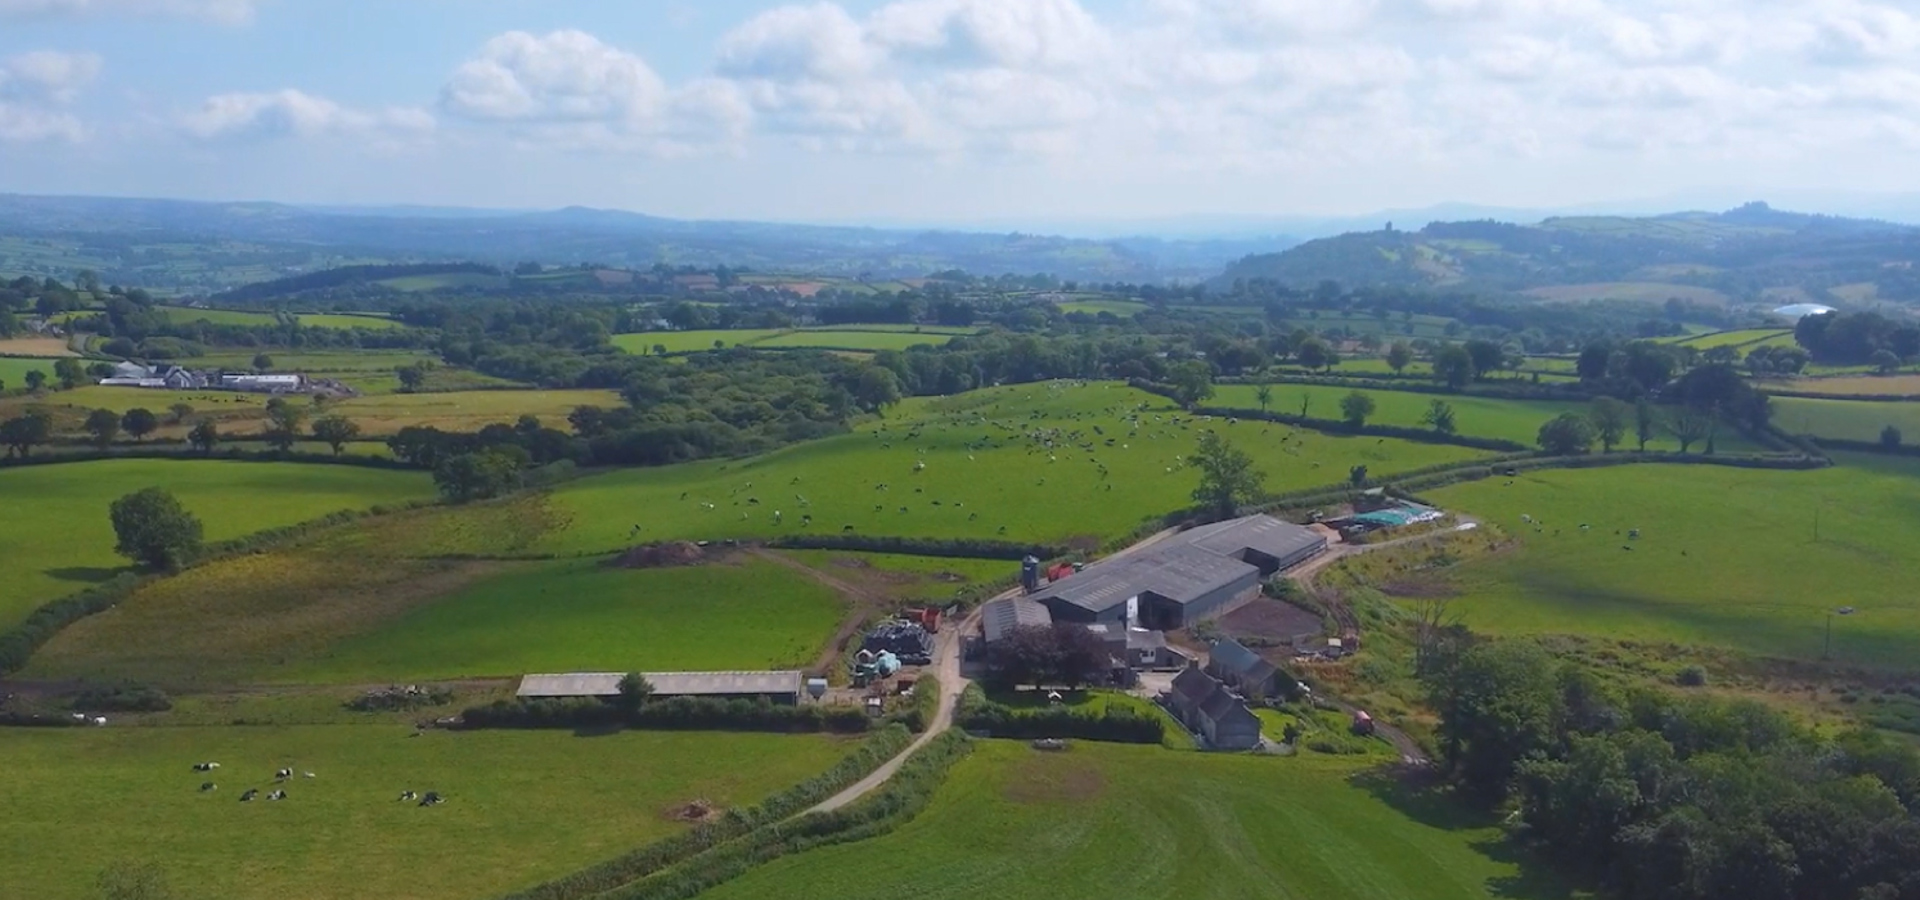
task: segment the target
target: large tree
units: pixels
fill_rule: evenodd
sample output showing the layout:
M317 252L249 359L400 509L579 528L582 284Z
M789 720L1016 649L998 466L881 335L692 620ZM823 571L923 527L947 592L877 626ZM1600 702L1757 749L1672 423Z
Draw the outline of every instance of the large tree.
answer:
M1376 403L1371 396L1359 391L1352 391L1341 400L1342 420L1351 428L1358 429L1364 426L1367 419L1376 411Z
M75 387L86 378L85 366L78 360L73 358L63 358L55 361L53 367L54 373L63 388L70 389Z
M1692 445L1710 436L1713 431L1717 417L1713 409L1691 405L1682 405L1671 410L1667 418L1668 429L1680 444L1680 452L1687 453Z
M1485 380L1493 373L1504 367L1507 356L1501 344L1488 340L1470 340L1463 346L1472 362L1475 380Z
M95 409L85 418L84 427L92 438L95 445L103 450L110 447L119 434L121 423L120 415L109 409Z
M1264 474L1255 469L1250 455L1234 447L1217 433L1209 431L1201 434L1196 452L1189 459L1187 464L1201 472L1200 482L1192 494L1192 499L1220 519L1233 516L1241 505L1253 502L1260 496Z
M1311 338L1300 344L1295 351L1295 356L1300 365L1311 370L1330 368L1337 360L1337 356L1331 347L1324 341L1317 338Z
M146 436L156 430L159 425L159 419L156 414L146 408L134 408L129 410L122 416L121 427L137 441L141 440Z
M0 423L0 442L8 447L10 457L16 455L23 459L28 457L33 447L48 442L52 433L52 420L46 412L36 409Z
M206 419L195 425L188 435L188 441L194 447L204 452L210 453L220 439L218 428L214 421L210 419Z
M306 410L282 397L276 397L268 401L267 410L269 425L264 435L269 443L283 452L290 449L300 438L300 429L307 416Z
M1591 404L1588 413L1596 435L1606 453L1610 453L1619 444L1626 433L1632 408L1622 401L1612 397L1597 397Z
M1565 413L1545 423L1540 429L1537 436L1538 445L1550 455L1576 455L1588 453L1596 437L1594 428L1588 417L1574 413Z
M1647 444L1657 436L1660 425L1660 417L1657 409L1647 398L1642 398L1634 404L1635 434L1640 452L1645 452Z
M1171 367L1169 374L1174 390L1175 399L1185 406L1191 407L1213 396L1212 373L1210 367L1204 362L1197 360L1188 360Z
M1262 412L1265 413L1268 409L1273 398L1273 390L1271 384L1263 384L1257 386L1255 392L1255 398Z
M1413 354L1411 348L1404 342L1396 342L1390 346L1386 357L1386 361L1389 367L1397 374L1402 372L1413 360Z
M1475 378L1475 367L1473 359L1466 349L1457 345L1448 345L1435 353L1432 365L1435 379L1455 390L1463 388Z
M454 502L463 502L500 496L519 484L520 466L513 457L495 448L477 452L459 454L441 461L434 470L434 480L441 493Z
M174 570L185 564L200 548L203 530L200 520L185 509L171 492L155 487L121 497L110 505L110 517L117 539L116 552L134 561L157 569Z
M1553 660L1535 644L1515 640L1473 644L1444 664L1433 667L1428 682L1434 704L1441 717L1438 735L1446 762L1474 795L1489 802L1502 797L1519 764L1534 753L1546 750L1553 739L1559 708Z
M1455 409L1444 400L1436 399L1430 401L1421 421L1437 433L1444 435L1456 434L1457 426Z
M315 438L329 445L336 457L342 453L345 445L357 437L361 431L359 424L344 416L335 414L321 417L312 423L311 430Z

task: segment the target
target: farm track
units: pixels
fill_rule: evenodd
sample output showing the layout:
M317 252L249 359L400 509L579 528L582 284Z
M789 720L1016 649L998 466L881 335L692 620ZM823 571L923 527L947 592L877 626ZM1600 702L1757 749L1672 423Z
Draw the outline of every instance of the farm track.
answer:
M890 604L886 598L788 557L759 546L748 546L744 551L754 558L779 565L805 575L845 596L854 607L847 615L809 671L813 675L825 677L846 647L872 614L885 608Z

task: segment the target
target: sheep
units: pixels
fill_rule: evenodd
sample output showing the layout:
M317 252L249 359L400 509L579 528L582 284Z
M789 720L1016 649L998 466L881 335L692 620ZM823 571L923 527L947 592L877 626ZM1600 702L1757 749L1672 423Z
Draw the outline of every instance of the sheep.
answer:
M416 794L413 790L405 790L400 795L397 802L401 802L412 801L418 798Z

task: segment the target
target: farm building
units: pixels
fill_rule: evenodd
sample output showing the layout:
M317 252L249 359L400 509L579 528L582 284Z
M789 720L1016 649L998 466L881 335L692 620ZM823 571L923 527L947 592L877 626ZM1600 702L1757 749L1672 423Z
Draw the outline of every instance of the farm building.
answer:
M1235 601L1256 594L1263 579L1323 552L1329 542L1323 533L1261 514L1193 529L1141 550L1107 559L1036 589L1029 598L1046 606L1056 622L1131 624L1158 630L1177 630L1209 617Z
M1164 632L1133 628L1117 628L1101 622L1085 626L1103 639L1111 657L1118 667L1139 670L1173 670L1182 668L1190 662L1190 658L1178 648L1169 645Z
M798 671L768 671L764 672L694 672L640 673L653 688L652 698L705 697L725 700L766 698L780 704L797 704L802 693L804 674ZM618 696L619 684L625 673L604 673L530 674L523 677L517 696L525 698L573 698Z
M1204 739L1210 748L1224 750L1247 750L1258 746L1262 738L1260 720L1239 697L1235 696L1222 682L1210 676L1196 665L1190 665L1177 675L1165 699L1172 713L1189 729Z
M183 390L207 387L207 380L204 375L176 366L149 366L128 362L120 362L113 367L113 375L99 381L102 386L132 387Z
M984 640L989 645L1001 641L1016 628L1030 626L1047 626L1052 624L1052 616L1044 605L1026 598L1013 597L993 600L982 606L982 623Z
M258 392L299 392L305 387L305 376L297 374L226 374L221 376L220 386L228 390Z
M1249 698L1259 699L1283 697L1293 692L1293 679L1273 664L1233 639L1222 639L1212 645L1206 670L1208 674L1225 683Z

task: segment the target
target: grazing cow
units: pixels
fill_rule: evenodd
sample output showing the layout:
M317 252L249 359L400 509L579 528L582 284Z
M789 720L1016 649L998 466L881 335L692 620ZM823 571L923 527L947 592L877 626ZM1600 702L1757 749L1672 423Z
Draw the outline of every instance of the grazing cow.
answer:
M303 778L311 779L316 777L315 773L308 771L303 773Z
M432 806L444 802L443 798L435 791L428 791L421 798L418 805L424 807Z
M244 792L240 798L240 802L248 802L254 799L259 793L258 789L249 789Z
M200 787L200 792L210 792L217 789L217 785L212 782L204 782Z
M287 768L283 768L276 771L276 779L284 780L292 777L292 770Z
M268 795L267 800L274 801L286 799L287 795L284 790L275 790Z
M854 526L851 524L844 524L843 527L843 532L851 532L855 530Z
M417 799L417 796L415 792L411 790L407 790L402 792L397 801L411 801Z

